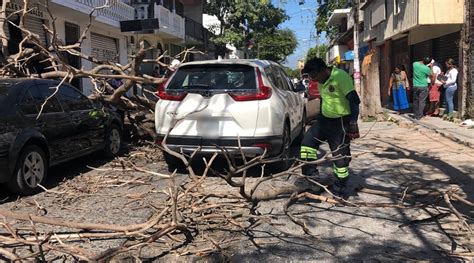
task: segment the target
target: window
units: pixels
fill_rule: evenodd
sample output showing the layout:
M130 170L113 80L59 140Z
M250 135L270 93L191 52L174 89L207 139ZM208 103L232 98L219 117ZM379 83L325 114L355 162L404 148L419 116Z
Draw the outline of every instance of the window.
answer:
M60 98L61 102L69 108L69 110L73 111L77 111L86 110L92 109L92 105L88 98L86 97L81 93L75 89L67 85L62 85L60 88L58 93Z
M28 90L27 90L24 95L20 102L18 104L19 109L22 113L26 115L33 114L38 114L39 110L37 106L37 105L36 101Z
M49 113L62 112L63 110L58 100L56 95L47 100L55 91L54 87L56 87L52 84L40 84L38 85L32 86L29 90L33 98L34 99L38 109L39 110L41 109L41 105L46 102L46 104L44 105L42 113Z
M394 0L394 13L395 15L399 14L401 10L400 7L400 1L402 0Z
M224 64L220 65L216 64L214 65L207 65L185 66L180 68L170 82L167 88L168 90L177 89L210 89L215 90L250 89L257 89L256 82L255 71L253 67L242 65L226 65Z
M272 70L274 73L275 82L276 86L275 88L277 88L283 90L289 90L289 88L286 84L285 85L286 81L283 77L282 73L281 73L279 68L272 66Z
M386 7L385 3L379 3L379 5L374 8L376 9L372 10L370 19L371 24L371 28L379 24L385 20L386 18Z

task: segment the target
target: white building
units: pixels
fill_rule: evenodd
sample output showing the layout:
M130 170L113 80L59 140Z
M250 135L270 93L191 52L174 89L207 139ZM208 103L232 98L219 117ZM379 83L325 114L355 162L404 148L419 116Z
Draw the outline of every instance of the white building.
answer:
M186 48L193 47L206 53L209 49L209 34L207 30L202 27L203 20L202 16L203 12L204 4L203 0L130 0L130 4L135 7L136 11L134 20L121 22L123 32L134 32L134 37L133 42L136 44L143 41L146 46L157 46L156 50L147 54L147 58L156 58L161 53L166 52L166 54L172 57L176 56ZM198 60L207 59L209 55L191 54L187 58L187 60ZM146 64L141 67L142 73L150 73L156 65L150 64ZM172 60L167 58L162 61L168 63Z
M186 46L194 46L204 50L208 48L209 32L202 27L203 1L199 0L109 0L110 7L100 9L94 12L91 25L81 46L81 52L101 61L113 61L122 65L127 64L130 56L139 48L137 44L143 41L146 47L153 46L158 48L146 54L146 58L156 58L159 52L174 56L181 52ZM76 43L79 39L89 23L89 15L95 7L102 6L108 1L104 0L49 0L50 11L54 15L56 31L59 38L66 44ZM52 30L52 18L42 5L38 5L38 0L31 0L30 12L25 19L25 25L31 31L37 34L44 43L49 44L50 36L44 29L43 24ZM21 32L14 26L4 23L6 36L13 42L19 43L23 37ZM68 55L69 64L77 68L88 70L94 65L88 60ZM73 84L87 94L91 93L93 88L92 83L87 79L77 79ZM23 0L11 0L7 5L7 14L16 11L23 9ZM150 63L141 65L142 73L151 74L155 65ZM193 60L200 59L207 59L207 56L196 56L187 59ZM18 17L14 17L10 20L18 19ZM165 58L164 62L171 62Z
M202 23L204 27L205 28L211 32L216 35L220 35L220 22L216 16L212 16L207 14L203 14L203 21ZM244 51L237 49L234 45L230 44L226 44L226 53L224 58L229 59L242 59L246 58L245 53Z
M125 20L133 19L134 15L134 8L122 1L114 0L110 0L111 6L107 8L101 9L94 13L91 26L81 47L82 52L102 61L115 61L116 63L125 64L128 62L128 49L129 37L120 31L120 21ZM79 39L89 23L89 15L95 6L103 5L106 1L104 0L49 0L50 12L54 15L56 32L60 40L67 44L76 43ZM44 29L43 24L52 30L52 23L53 19L44 7L35 3L35 1L31 1L30 9L33 8L31 12L25 17L25 25L27 29L37 34L44 43L49 44L51 37ZM87 70L93 67L92 63L86 59L82 59L69 55L68 62L75 67ZM7 36L13 43L22 37L21 31L5 22L5 32ZM86 79L78 79L73 82L74 85L83 90L84 93L88 94L92 92L92 83ZM16 11L23 9L23 0L11 0L7 5L7 14ZM11 20L18 22L18 17L11 17ZM10 45L13 49L16 45Z

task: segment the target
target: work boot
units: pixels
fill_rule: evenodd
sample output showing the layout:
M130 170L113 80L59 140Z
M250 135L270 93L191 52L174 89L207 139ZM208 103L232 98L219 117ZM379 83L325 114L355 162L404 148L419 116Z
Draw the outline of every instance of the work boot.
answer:
M322 189L316 185L307 179L309 179L313 180L319 183L321 183L321 176L320 176L318 171L316 171L311 174L312 175L307 175L303 177L297 177L295 181L294 182L295 186L296 186L300 189L306 190L310 190L312 192L318 192Z
M335 182L332 188L333 194L334 194L339 197L345 199L346 195L347 182L347 178L338 178Z

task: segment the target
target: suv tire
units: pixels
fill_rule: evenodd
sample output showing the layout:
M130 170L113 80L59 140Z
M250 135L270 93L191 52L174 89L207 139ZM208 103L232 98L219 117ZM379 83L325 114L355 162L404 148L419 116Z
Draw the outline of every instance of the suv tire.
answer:
M168 171L170 172L174 172L175 170L180 173L186 172L185 171L185 166L182 160L168 153L163 151L163 157L168 167Z
M272 164L271 167L275 172L281 172L289 169L292 163L291 159L290 161L291 155L291 133L289 124L286 121L285 126L283 131L282 146L282 150L278 157L282 159Z
M12 176L9 182L7 183L10 190L15 193L25 195L29 195L34 194L40 191L38 185L43 183L47 175L48 167L48 162L45 154L42 148L36 145L27 145L22 151L18 159Z

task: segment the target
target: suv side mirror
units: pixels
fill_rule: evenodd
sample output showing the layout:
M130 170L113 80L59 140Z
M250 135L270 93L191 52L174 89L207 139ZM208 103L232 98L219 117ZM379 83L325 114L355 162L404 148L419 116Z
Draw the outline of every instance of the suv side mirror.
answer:
M306 91L306 87L302 84L301 83L297 83L296 85L295 83L294 91L297 92L304 92Z

